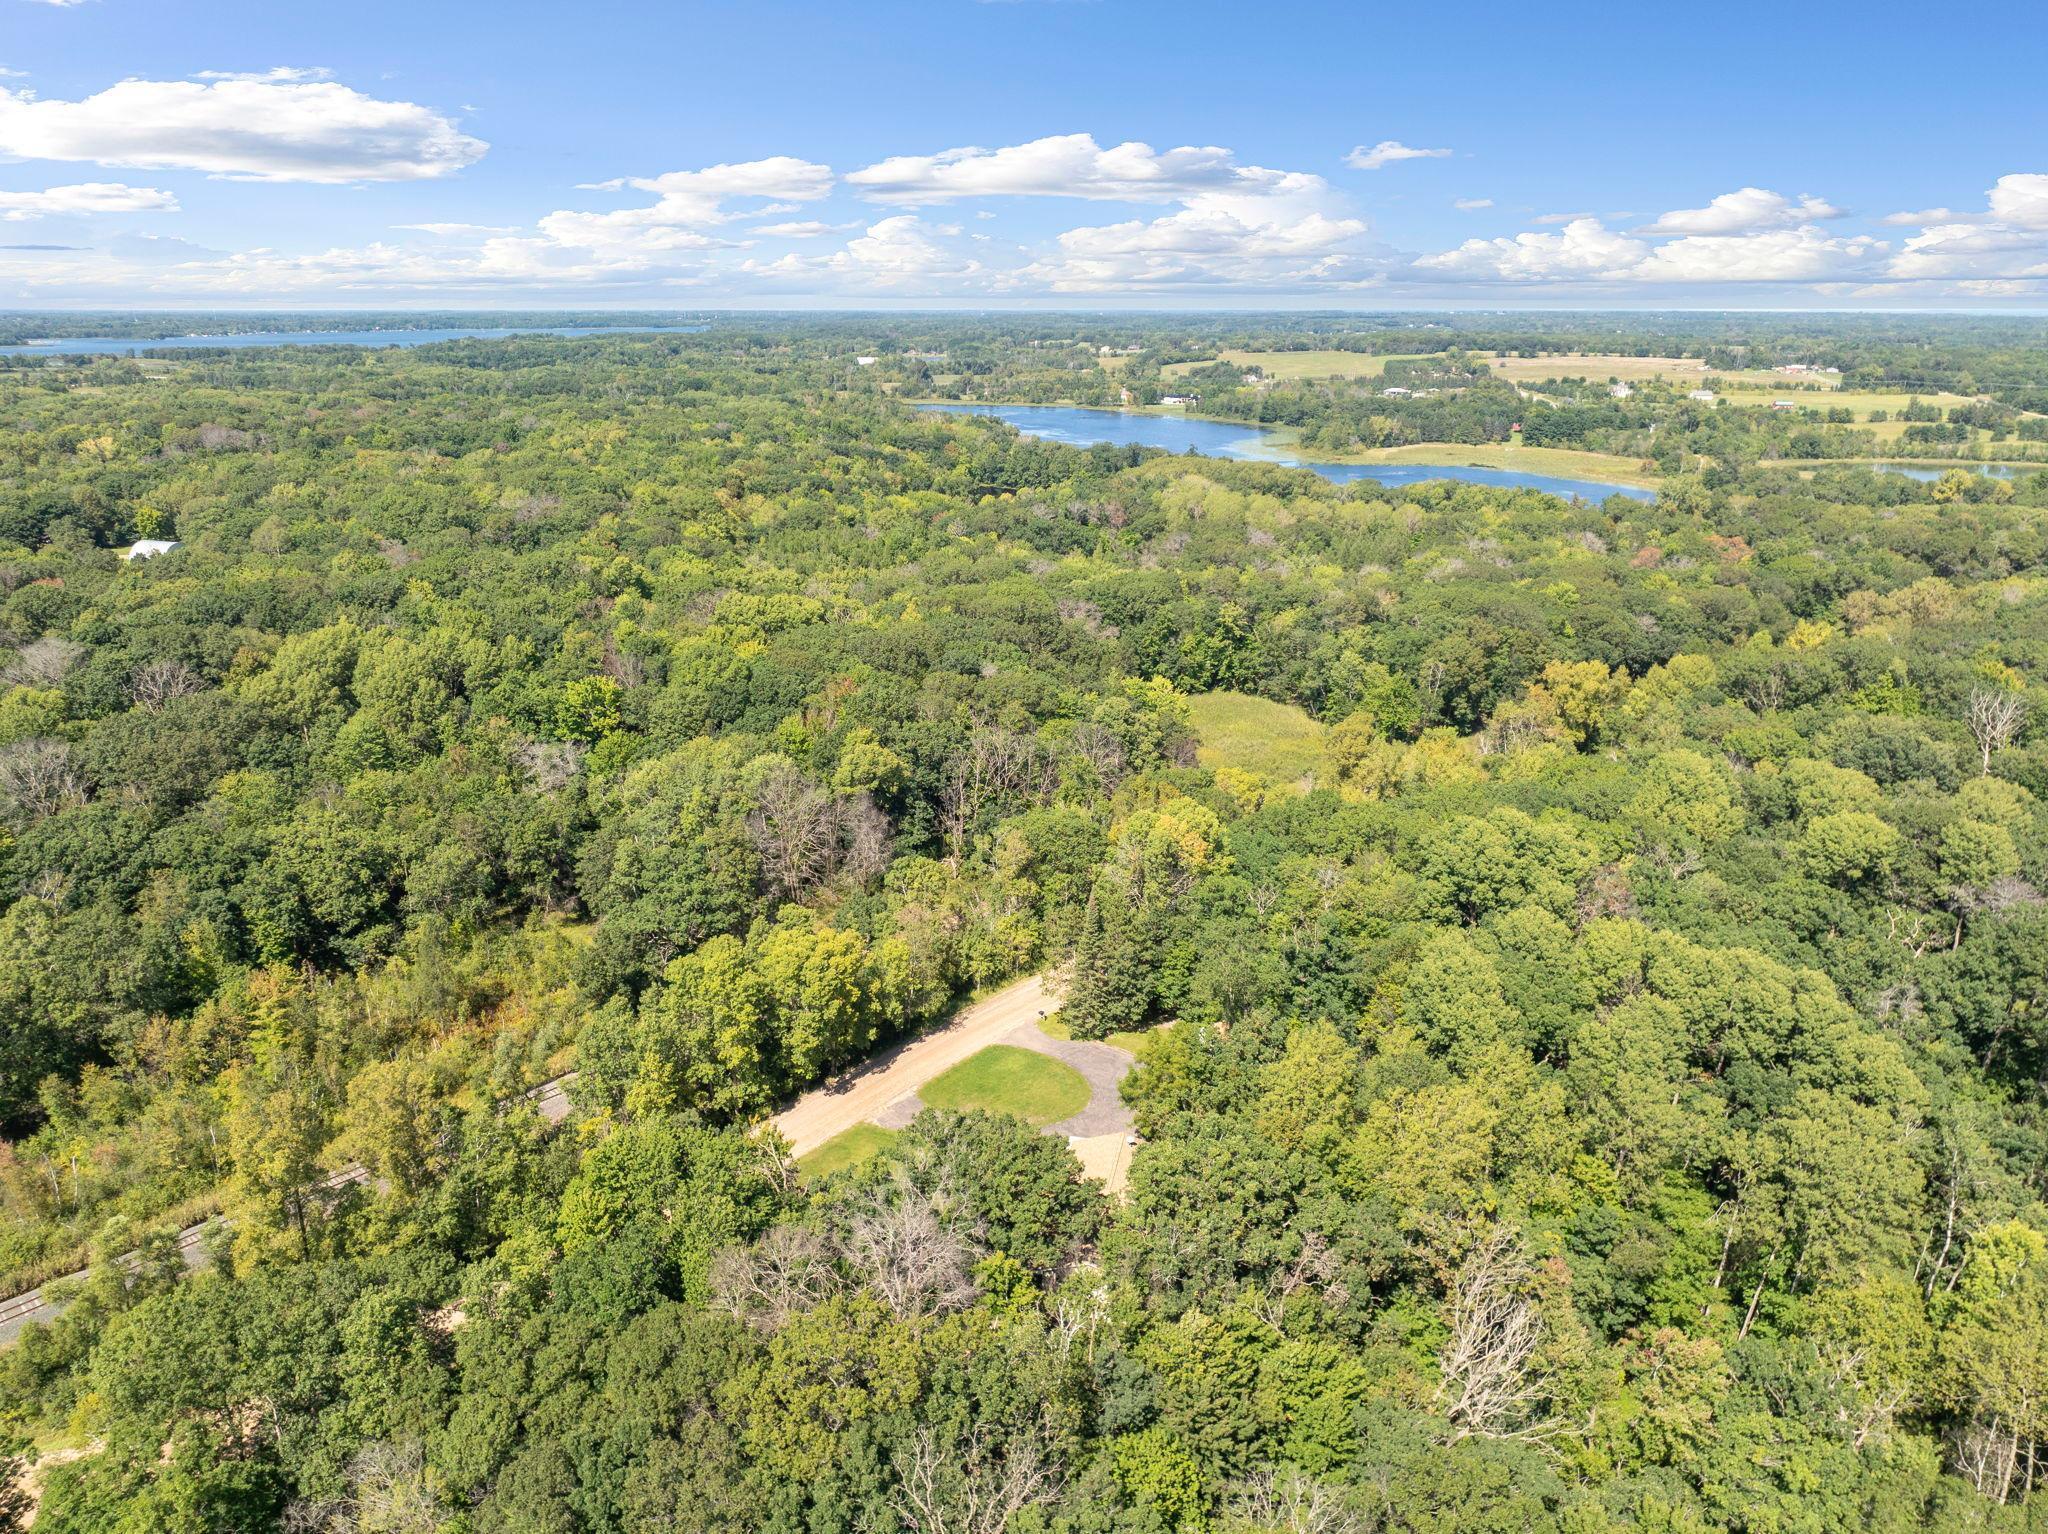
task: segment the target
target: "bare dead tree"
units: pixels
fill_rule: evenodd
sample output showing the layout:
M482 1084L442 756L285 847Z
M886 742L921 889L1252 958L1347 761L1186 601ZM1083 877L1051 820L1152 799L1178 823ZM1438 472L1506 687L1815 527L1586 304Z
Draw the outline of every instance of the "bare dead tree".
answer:
M713 1303L735 1317L764 1331L779 1331L788 1321L820 1304L841 1288L829 1243L818 1232L805 1226L777 1225L753 1245L733 1248L719 1254L711 1265L709 1280Z
M1914 1393L1911 1384L1898 1379L1882 1381L1869 1376L1867 1354L1864 1350L1832 1339L1814 1343L1814 1356L1822 1372L1834 1384L1838 1403L1835 1409L1835 1426L1858 1451L1870 1440L1885 1442L1898 1415L1911 1404Z
M645 658L631 651L622 651L612 641L607 640L601 664L603 672L625 689L632 690L644 685L648 677Z
M920 1534L1002 1534L1016 1514L1028 1506L1051 1499L1061 1481L1050 1430L1041 1417L1026 1426L995 1429L979 1421L966 1435L943 1435L930 1424L920 1424L896 1465L897 1483L890 1496L891 1506L905 1529Z
M1438 1399L1455 1438L1473 1436L1540 1439L1555 1430L1555 1424L1533 1420L1543 1393L1530 1364L1545 1335L1540 1308L1530 1290L1535 1273L1515 1233L1498 1226L1468 1256L1451 1288L1448 1336L1441 1357Z
M2017 693L2003 689L1980 686L1972 689L1966 711L1966 722L1973 738L1980 748L1982 775L1988 777L1990 756L2010 745L2024 723L2027 711L2026 700Z
M582 741L545 741L522 739L511 748L509 755L527 773L532 790L542 793L556 792L574 778L588 752L588 746Z
M1066 1288L1055 1299L1051 1316L1052 1334L1056 1340L1062 1357L1070 1355L1076 1346L1082 1347L1086 1359L1093 1360L1096 1335L1109 1319L1111 1307L1111 1293L1107 1284L1096 1282L1083 1291Z
M881 876L888 865L891 846L891 826L887 816L867 792L842 796L836 803L840 848L839 862L841 871L864 885Z
M1931 1300L1938 1289L1952 1290L1962 1275L1967 1242L1974 1227L1970 1210L1980 1182L1961 1132L1952 1121L1940 1125L1939 1137L1942 1149L1941 1169L1931 1181L1941 1194L1942 1213L1924 1241L1915 1271L1916 1280L1922 1282L1924 1296Z
M1378 1518L1349 1504L1339 1490L1289 1467L1278 1471L1268 1470L1249 1477L1232 1488L1226 1506L1226 1528L1282 1531L1286 1534L1368 1534L1379 1526Z
M1287 1301L1298 1294L1314 1294L1333 1309L1341 1309L1350 1303L1350 1290L1342 1276L1342 1260L1319 1231L1310 1230L1303 1235L1301 1250L1265 1290L1260 1307L1262 1317L1277 1329L1281 1326Z
M0 748L0 801L17 814L38 819L84 801L85 782L72 763L70 747L65 742L37 737L17 741Z
M1983 1496L2003 1506L2029 1494L2037 1477L2037 1446L1996 1413L1987 1416L1977 1412L1960 1424L1951 1437L1950 1455L1953 1468Z
M951 855L956 861L964 855L968 835L988 808L1018 802L1045 803L1057 787L1056 765L1050 752L1036 738L1005 729L976 727L963 747L950 754L940 793L940 806Z
M1783 704L1786 685L1785 676L1778 668L1772 667L1754 673L1743 682L1742 687L1746 701L1757 713L1773 712Z
M280 1524L287 1534L431 1534L443 1527L453 1511L436 1494L421 1443L415 1438L395 1442L379 1441L366 1445L348 1465L348 1489L342 1497L317 1502L302 1500L288 1505Z
M748 833L759 856L773 899L798 898L830 874L836 858L840 822L831 796L810 782L799 770L785 763L771 768L755 795L755 807L747 819Z
M86 647L71 640L55 636L48 636L31 642L16 653L0 671L0 683L10 686L52 687L60 684L86 653Z
M147 711L157 712L176 699L191 695L201 690L201 679L188 667L177 660L160 660L148 663L138 669L131 680L130 691L135 703Z
M1128 776L1128 757L1122 742L1112 730L1093 721L1077 724L1070 738L1070 746L1076 756L1088 765L1104 794L1113 794Z
M907 1185L875 1190L851 1210L840 1241L845 1258L882 1301L900 1318L932 1316L965 1307L978 1295L972 1273L977 1254L971 1242L944 1217L940 1199Z

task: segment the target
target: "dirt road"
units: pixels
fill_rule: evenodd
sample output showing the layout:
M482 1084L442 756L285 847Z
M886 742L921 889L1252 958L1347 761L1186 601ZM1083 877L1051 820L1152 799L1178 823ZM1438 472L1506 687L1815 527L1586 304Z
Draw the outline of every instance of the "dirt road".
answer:
M803 1097L769 1122L790 1142L794 1155L806 1155L853 1125L872 1120L890 1105L911 1095L934 1078L1060 1004L1035 975L1012 984L961 1011L942 1028L891 1049Z

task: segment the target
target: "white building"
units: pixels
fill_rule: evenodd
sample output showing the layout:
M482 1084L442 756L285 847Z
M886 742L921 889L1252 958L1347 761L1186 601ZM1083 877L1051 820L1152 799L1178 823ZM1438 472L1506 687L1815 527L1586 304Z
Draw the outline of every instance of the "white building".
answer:
M874 366L879 360L878 356L869 355L867 356L857 356L855 359L857 366L864 367Z
M1383 397L1396 398L1410 397L1412 391L1408 388L1403 386L1391 386L1383 388L1381 392Z
M182 546L179 540L146 539L137 541L123 554L124 560L147 559Z
M1717 397L1714 391L1702 388L1689 391L1688 398L1693 401L1711 404L1715 402Z
M1630 385L1625 382L1618 382L1611 385L1609 392L1613 398L1622 399L1630 397L1634 391Z

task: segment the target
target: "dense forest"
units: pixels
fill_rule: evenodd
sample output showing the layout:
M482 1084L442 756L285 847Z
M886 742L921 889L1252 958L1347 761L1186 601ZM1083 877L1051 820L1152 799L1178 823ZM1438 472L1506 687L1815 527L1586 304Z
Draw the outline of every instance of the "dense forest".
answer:
M2048 473L1919 481L1851 465L1773 463L1742 412L1698 413L1650 500L1575 501L1446 481L1399 489L1261 464L1031 442L993 420L915 411L915 396L1084 399L1241 346L1429 353L1412 381L1459 391L1377 414L1536 418L1488 366L1501 352L1687 355L1726 368L1812 361L1864 386L1985 392L2022 412L2048 381L2028 322L1677 316L1106 321L720 318L701 332L19 362L0 377L0 1294L92 1266L0 1355L0 1518L53 1534L215 1531L1221 1534L1793 1534L2048 1529ZM762 1123L773 1108L993 988L1046 971L1075 1038L1126 1040L1138 1145L1116 1193L1086 1176L1063 1140L999 1112L930 1108L864 1160L799 1163ZM1314 755L1285 771L1207 728L1224 702L1285 706ZM1351 417L1344 384L1254 385L1217 374L1205 407L1301 399L1308 429ZM1540 407L1624 434L1647 405L1592 383ZM557 1126L524 1094L573 1071L572 1112ZM195 1271L173 1234L214 1212Z

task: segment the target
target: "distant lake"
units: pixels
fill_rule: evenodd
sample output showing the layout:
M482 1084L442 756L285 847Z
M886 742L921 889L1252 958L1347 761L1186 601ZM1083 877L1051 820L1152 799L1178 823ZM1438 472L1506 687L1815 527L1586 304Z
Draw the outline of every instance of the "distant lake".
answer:
M1272 428L1162 414L1058 406L935 404L918 407L929 411L994 416L1028 436L1080 447L1098 444L1137 445L1225 458L1307 468L1338 484L1369 478L1388 487L1448 479L1598 501L1615 494L1648 501L1656 492L1646 488L1512 470L1447 464L1356 464L1319 461L1274 446Z
M330 331L264 331L219 335L191 335L151 339L132 337L76 337L39 340L24 345L0 345L0 355L66 355L125 354L172 349L241 349L297 345L342 345L362 347L414 347L460 339L490 339L542 335L576 337L615 334L686 333L704 328L697 326L543 326L539 327L340 330Z
M1934 482L1954 468L1971 470L1986 477L2001 479L2012 479L2021 471L2019 466L2002 464L1971 464L1961 463L1946 467L1936 467L1887 463L1873 463L1868 466L1877 472L1896 474L1924 482Z

